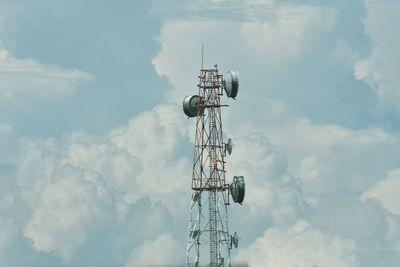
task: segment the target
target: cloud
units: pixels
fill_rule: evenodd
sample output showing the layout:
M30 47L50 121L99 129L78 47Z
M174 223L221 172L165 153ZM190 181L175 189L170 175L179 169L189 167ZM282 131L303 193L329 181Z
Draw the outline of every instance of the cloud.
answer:
M388 240L386 236L390 235L390 232L395 233L396 229L388 223L388 214L376 201L361 201L356 197L353 198L346 194L343 199L333 201L321 198L316 209L312 210L306 220L316 229L319 229L327 235L333 235L342 237L348 239L354 240L356 245L353 253L356 258L356 262L355 266L387 266L396 265L399 259L399 255L397 247L391 240Z
M224 129L228 137L246 136L256 132L268 137L269 142L275 146L283 149L288 159L288 172L302 181L302 190L308 195L326 198L335 198L339 195L343 196L349 193L354 194L360 194L379 180L388 170L398 167L398 162L394 156L400 148L400 139L398 134L378 127L368 127L360 129L355 129L335 124L323 124L317 123L309 118L291 117L289 113L279 111L279 107L275 108L277 112L271 111L273 105L262 105L263 101L259 99L255 101L255 105L251 106L247 100L241 100L233 103L224 119Z
M0 134L2 134L6 135L11 133L13 129L13 127L9 124L4 123L0 123Z
M326 8L314 6L306 6L276 5L271 10L273 19L269 20L264 17L247 21L236 20L232 19L222 20L215 19L205 20L201 18L166 21L161 29L160 40L162 48L159 54L152 60L158 74L167 76L175 88L168 93L169 100L178 103L187 94L192 92L190 88L195 89L195 76L201 64L200 53L201 42L205 42L205 66L210 67L214 64L220 62L229 67L240 71L248 82L244 87L253 86L252 90L260 92L259 83L255 87L250 80L259 81L259 74L269 72L273 73L283 68L292 60L301 56L308 50L314 39L319 38L322 33L327 32L335 25L335 10L331 8ZM248 51L243 54L239 51Z
M374 94L366 89L363 82L355 81L353 75L354 64L363 57L370 46L367 35L363 34L363 26L360 20L366 13L362 2L354 2L350 7L344 3L320 5L314 4L301 5L277 2L273 5L265 4L269 14L242 18L223 16L219 18L203 19L209 14L217 10L203 12L204 16L186 17L167 20L161 29L159 41L161 45L161 52L152 60L158 74L167 76L174 88L167 94L169 101L180 103L185 95L197 93L197 76L201 63L201 42L205 43L205 67L209 68L218 62L221 75L231 69L239 71L241 81L238 100L247 99L246 103L242 102L250 117L254 115L260 98L267 102L282 103L286 108L286 116L308 117L318 123L339 124L354 128L367 125L371 118L370 110L376 100ZM217 3L223 6L227 1Z
M84 132L76 132L65 135L61 138L50 138L46 140L26 140L22 143L23 148L14 180L18 189L11 195L6 195L4 201L16 202L17 211L22 209L26 212L20 221L24 236L32 240L36 253L53 253L63 260L64 264L72 263L81 257L80 250L94 245L97 250L103 246L93 244L96 234L104 243L115 242L117 245L123 236L142 236L139 240L130 240L118 255L107 255L122 264L125 262L132 248L141 245L143 241L168 229L161 226L154 230L151 225L140 223L132 214L142 214L139 218L151 218L148 212L155 216L153 226L158 222L174 221L176 216L182 216L186 201L182 199L190 196L182 193L190 182L186 173L190 173L190 159L181 149L189 139L188 132L181 110L175 105L160 105L133 118L127 126L116 129L104 136L92 136ZM99 234L103 231L110 231L110 227L122 230L110 236ZM6 214L16 216L15 212L1 206L1 210ZM171 240L161 237L160 243L170 244ZM150 207L143 204L149 202Z
M354 67L354 74L356 78L365 82L370 86L381 100L385 103L389 103L397 107L397 113L399 108L398 101L400 98L400 81L399 77L400 71L400 65L397 59L397 48L400 44L400 38L395 33L400 23L397 13L400 8L400 4L394 1L386 1L382 2L376 1L365 1L368 9L368 17L364 20L366 33L370 35L374 43L374 47L371 56L359 61ZM385 29L384 33L381 29Z
M181 150L185 147L190 149L188 137L189 131L183 114L179 105L158 105L151 110L143 113L131 120L127 127L115 130L111 132L111 141L121 150L126 150L131 154L140 158L143 165L143 171L136 177L140 187L145 193L175 193L183 189L185 184L185 179L190 172L191 162L189 159L192 153Z
M271 213L275 224L290 224L304 210L307 205L302 195L300 181L287 171L288 163L285 152L280 147L271 145L263 135L259 134L253 134L248 136L233 138L234 149L226 165L228 183L234 175L244 175L246 183L246 195L245 202L255 215L260 210L267 210Z
M315 37L325 31L329 31L335 24L335 9L331 8L324 8L316 6L302 6L283 6L276 9L276 19L272 22L261 20L255 20L243 23L241 30L245 41L245 45L260 55L267 57L270 64L278 67L287 63L287 61L301 56Z
M252 244L248 248L241 250L235 258L235 261L246 262L251 266L275 266L279 267L294 266L304 267L313 266L354 266L356 262L353 252L355 248L355 244L354 240L343 238L339 236L332 236L324 234L322 231L312 229L308 223L302 219L289 227L274 227L267 230L264 234L264 236L259 238Z
M194 122L185 120L180 107L173 104L161 105L134 117L126 126L113 130L106 136L92 136L84 132L75 132L59 138L50 138L46 140L26 140L21 144L23 148L16 172L15 182L19 189L11 198L22 199L16 203L26 211L20 226L23 230L23 235L31 240L36 253L55 254L66 264L84 260L79 253L92 245L94 250L101 249L93 243L96 238L120 248L120 252L107 255L122 264L129 258L131 263L143 250L158 249L159 244L180 248L165 256L173 262L183 251L186 231L181 230L188 226L182 218L186 217L189 194L185 194L190 185L190 171L192 152L191 133L188 123ZM249 217L261 224L248 235L256 236L268 226L262 220L271 217L275 224L286 225L291 224L306 205L303 199L297 179L287 172L288 163L285 153L281 148L271 145L265 137L259 134L234 138L234 151L230 158L228 178L234 174L245 175L248 179L246 203L250 208L245 212L250 216L243 218L240 213L244 210L237 207L232 216L239 223L246 223ZM103 231L109 231L110 227L118 229L117 233L108 236L99 233ZM138 259L145 264L149 259L143 256ZM172 231L170 237L161 236L167 231ZM177 243L176 236L184 243ZM141 218L147 218L144 224ZM4 212L13 213L8 209Z
M242 245L247 246L248 251L254 251L258 240L253 245L249 243L261 229L271 230L276 228L287 229L300 218L304 218L309 222L311 231L318 230L323 236L339 240L351 240L353 249L349 258L342 263L340 254L330 262L319 263L319 259L315 258L308 264L306 256L301 255L302 246L297 250L293 248L288 249L290 255L299 255L294 261L299 266L313 266L312 262L325 266L345 266L362 266L368 263L377 265L381 263L392 264L398 260L397 245L392 239L386 241L383 236L396 234L396 219L387 219L385 213L379 206L369 202L360 202L357 197L366 188L380 179L379 173L386 170L390 165L397 165L396 161L378 168L374 162L383 158L390 160L391 156L398 148L399 141L397 136L375 129L356 131L337 126L324 130L319 126L302 135L302 127L298 128L293 124L285 130L281 129L280 135L289 134L287 145L291 144L289 138L294 142L291 148L303 155L298 162L296 157L290 157L290 164L300 164L295 177L290 173L288 160L283 149L275 145L271 145L261 134L233 138L234 150L228 161L227 168L230 174L244 174L246 178L246 189L245 210L233 211L234 217L239 214L245 218L239 225L237 219L232 221L244 240ZM288 266L295 263L285 261L288 257L276 250L265 248L259 252L260 258L255 257L254 261L250 262L251 266L261 263L261 257L268 255L277 262L272 260L271 265ZM252 231L243 230L250 220L253 226ZM237 258L241 261L254 256L247 255ZM304 240L313 240L312 235L304 235ZM337 166L346 166L346 170L337 170ZM365 161L371 166L371 170L365 166ZM370 245L379 244L379 250ZM309 146L304 138L310 138ZM295 140L291 133L290 128L296 136ZM244 252L240 248L238 255ZM296 143L302 148L296 147ZM352 175L348 174L351 169Z
M368 93L368 84L354 79L354 67L359 70L356 77L364 81L375 70L376 64L358 66L355 62L362 62L370 46L363 31L361 20L365 13L361 2L327 3L323 6L268 2L264 7L260 2L238 3L240 8L228 10L235 14L219 18L226 1L202 1L194 12L207 8L208 14L215 12L211 19L205 20L202 16L178 18L166 21L160 32L161 52L152 62L159 75L166 75L174 87L168 95L169 104L158 105L133 117L127 124L104 135L91 135L80 131L44 140L26 140L21 143L20 157L0 175L0 224L5 230L0 232L0 255L7 257L7 247L15 243L19 232L29 250L35 248L31 254L21 250L22 257L33 259L30 263L41 266L39 258L54 259L55 265L76 266L120 265L131 266L183 262L193 148L193 121L185 119L180 104L184 95L196 92L197 75L200 65L200 44L203 39L206 43L206 66L218 62L223 73L228 67L240 70L241 84L238 101L225 101L232 107L223 111L225 135L233 139L234 151L227 159L227 178L229 183L233 175L244 175L246 180L246 198L243 206L232 205L230 211L230 229L237 229L242 239L236 259L257 266L267 263L276 266L347 266L395 263L400 246L396 239L399 232L398 208L391 190L397 185L399 134L378 127L368 116L369 108L375 101ZM25 79L13 80L16 86L0 90L2 98L14 98L26 93L42 96L71 93L79 83L90 78L81 72L43 64L31 59L16 59L2 48L0 60L8 68L13 67L18 75L27 75L39 85L19 86L27 83ZM393 170L381 181L387 170Z
M127 267L158 266L179 265L179 263L183 261L184 257L177 257L176 251L177 251L179 247L176 241L172 238L171 234L163 234L152 240L148 240L138 247L134 249L129 257L128 262L125 266Z
M299 168L299 175L303 181L311 181L317 178L319 173L318 172L318 168L319 164L317 164L317 161L315 157L306 157L300 161Z
M126 126L113 130L106 136L92 136L79 131L57 139L53 138L43 141L25 141L16 181L22 189L21 196L31 210L25 218L24 234L32 240L36 251L44 253L54 252L67 262L79 259L79 251L94 245L94 236L98 233L114 227L121 230L106 237L100 234L100 239L122 249L118 254L113 252L107 256L122 264L130 264L136 256L146 265L148 257L138 255L153 248L157 250L159 243L171 248L184 243L185 239L182 229L188 226L183 219L187 213L186 193L189 186L192 147L189 128L193 122L185 120L180 107L174 104L160 105L133 118ZM316 244L326 244L313 257L300 260L306 267L309 262L321 263L326 254L332 254L328 259L336 264L341 263L338 255L344 255L343 265L355 260L350 252L354 245L353 240L357 240L356 249L371 250L363 244L380 241L378 236L386 235L387 223L384 218L371 225L363 225L359 231L349 231L346 225L358 222L368 210L363 209L368 205L355 206L353 211L339 210L332 220L336 225L340 223L339 218L352 218L342 222L341 231L335 232L327 222L319 224L320 218L330 217L321 210L334 210L329 204L333 197L321 197L323 190L342 190L347 198L346 177L339 179L333 173L328 177L337 183L337 188L330 186L325 177L321 178L323 166L331 166L324 161L323 155L333 155L331 149L339 148L358 151L350 157L360 157L358 150L386 146L396 150L398 141L395 135L376 129L355 131L344 127L314 125L305 119L293 124L299 145L303 144L301 155L307 155L315 142L319 145L314 156L299 157L303 172L314 177L298 178L290 172L290 161L282 147L271 144L262 133L249 134L247 130L233 132L228 136L233 138L234 147L232 155L227 157L228 183L233 175L244 175L246 179L246 198L243 206L235 206L231 211L232 229L238 230L243 239L244 251L250 251L253 245L265 241L253 241L265 232L268 241L275 231L285 233L282 238L293 236L292 226L303 216L309 223L299 234L299 242L314 240ZM290 246L271 251L269 255L274 263L295 245L289 242ZM289 262L302 257L320 245L295 252ZM180 248L165 257L172 262L184 251ZM292 138L285 125L280 131L283 140ZM366 239L360 237L366 228L375 229ZM396 232L396 219L392 219L391 234ZM365 255L355 251L356 260L365 259ZM382 243L389 252L392 248L388 243ZM340 201L339 207L348 206L345 201ZM317 183L320 189L308 190ZM169 231L171 238L160 237ZM146 217L150 223L143 223L140 219ZM253 228L245 230L250 220ZM266 131L259 126L260 133ZM246 253L239 250L239 255Z
M92 144L85 144L73 143L68 146L66 158L61 159L62 164L71 164L71 166L78 168L87 169L101 175L108 188L119 191L124 195L124 199L129 203L135 202L141 195L136 179L132 179L132 177L136 177L142 171L142 165L141 160L124 150L119 150L113 145L108 143Z
M304 243L314 240L318 246L303 249L295 247L272 250L271 259L285 261L286 254L294 254L283 266L296 263L300 266L352 266L372 262L378 264L372 257L377 257L388 265L396 261L395 252L396 245L392 245L382 238L386 233L389 222L383 217L385 213L377 204L362 202L357 198L379 180L388 169L398 168L398 162L395 156L400 148L400 139L397 133L381 127L383 121L375 121L374 108L382 104L368 84L354 78L354 67L371 54L371 39L365 32L362 21L368 13L362 1L326 3L322 6L315 2L307 5L300 5L289 2L271 4L260 13L268 9L268 16L245 15L241 19L229 13L236 11L231 9L220 18L214 14L227 2L219 1L208 9L205 3L202 10L193 17L174 18L165 22L160 34L161 52L152 60L158 73L167 76L174 88L168 95L168 101L179 102L187 94L196 93L197 75L200 63L200 43L205 42L205 66L210 67L214 62L219 64L219 70L235 69L240 71L240 91L236 102L224 99L231 107L223 112L225 133L235 144L233 153L227 160L227 181L234 175L244 175L246 179L246 196L244 206L232 209L231 223L234 229L239 229L244 239L242 243L251 251L255 249L251 244L261 234L278 229L288 233L299 218L304 218L310 224L299 234ZM252 264L256 266L264 261L265 250L260 252ZM387 255L375 250L370 246L371 242L380 245ZM315 257L309 256L306 249L319 251ZM391 220L392 233L396 232L395 220ZM362 220L368 214L373 214L367 223ZM252 225L252 230L242 230L247 228L249 221Z
M10 52L5 49L0 42L0 78L2 82L0 86L0 97L6 99L15 98L24 95L46 97L69 94L75 90L78 85L84 81L91 79L91 75L76 69L67 69L54 65L45 65L33 59L19 59L12 56Z
M384 60L382 57L383 52L376 48L373 53L369 58L357 62L354 68L355 70L354 74L357 79L362 80L370 85L370 86L376 93L381 99L388 101L392 101L398 97L397 86L392 79L391 71L388 66L385 66Z
M373 199L379 202L386 209L393 214L400 216L400 201L397 188L398 189L400 185L400 169L395 169L388 172L386 177L378 182L365 192L361 195L361 200Z
M99 178L95 174L66 166L53 176L54 182L43 186L37 206L32 217L24 229L24 235L32 239L34 243L33 247L40 251L50 252L53 251L60 254L66 261L70 260L72 254L86 242L87 236L94 225L101 224L101 221L114 217L109 213L111 200L106 191L106 189Z

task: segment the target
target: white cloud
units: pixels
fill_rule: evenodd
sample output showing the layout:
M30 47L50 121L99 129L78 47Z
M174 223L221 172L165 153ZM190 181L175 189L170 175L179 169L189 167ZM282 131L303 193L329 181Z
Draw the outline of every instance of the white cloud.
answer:
M200 60L200 44L203 39L206 44L206 65L211 66L215 62L226 64L219 69L231 68L241 70L241 91L237 102L230 101L231 109L224 114L224 132L234 139L234 153L227 158L228 183L234 175L245 175L247 189L244 205L232 209L231 223L243 225L236 229L247 236L243 241L245 245L253 243L239 252L237 259L249 259L252 266L268 263L275 266L297 265L302 266L354 266L358 257L368 257L353 252L366 244L382 244L384 237L393 241L398 234L398 221L394 214L385 221L378 216L382 211L376 202L373 210L364 201L342 211L348 202L342 201L370 188L362 199L375 198L386 208L397 214L396 198L388 188L398 184L395 178L376 183L380 173L398 165L396 154L400 147L399 134L372 127L356 130L336 124L319 123L296 113L288 99L293 98L304 106L317 102L316 90L310 93L296 84L306 80L313 80L323 70L338 62L348 68L358 59L358 54L347 40L326 38L329 33L342 31L335 28L340 18L335 8L279 5L268 3L269 16L253 16L254 9L245 11L248 21L190 19L167 21L162 28L160 38L162 50L153 62L158 73L167 75L175 89L168 94L170 102L179 102L188 93L195 93ZM135 117L125 126L111 131L108 136L96 137L79 133L73 133L58 139L51 138L45 141L28 141L24 143L15 180L17 191L0 197L3 203L17 207L23 200L25 216L17 216L8 207L1 206L0 224L14 233L9 221L1 220L4 214L18 217L26 236L33 240L33 246L40 252L55 252L67 260L72 259L98 238L90 234L112 219L109 244L119 252L111 251L109 257L116 257L116 262L134 266L183 262L184 256L181 247L185 240L175 238L178 232L185 232L188 207L185 198L189 191L193 146L189 141L194 122L185 119L180 106L172 104L158 106ZM88 75L76 70L68 70L42 64L32 59L16 59L2 48L0 59L0 67L25 78L12 80L12 76L8 75L9 87L0 87L0 97L14 97L28 93L44 96L71 92L79 82L87 79ZM280 85L270 79L293 80L295 86L282 97L271 96L273 86ZM294 75L302 68L307 69L312 61L326 56L329 61L328 65L318 65L318 70L305 77ZM365 79L376 69L360 63L358 78ZM319 89L322 95L336 92L314 83L304 82L308 86ZM6 247L13 237L0 232L0 251L2 239ZM331 48L318 50L326 39L332 44ZM304 99L292 95L296 90L305 95ZM364 224L358 224L367 214L372 214ZM306 216L311 225L298 219ZM265 230L264 236L253 242L256 237ZM214 1L223 7L226 1ZM328 111L335 114L341 107ZM325 210L335 215L328 217ZM371 228L373 233L365 235Z
M362 194L361 199L365 201L367 199L374 199L380 202L383 207L393 214L400 215L400 196L398 190L400 186L400 169L396 169L394 170L390 170L385 178L374 185L368 190Z
M350 37L357 33L364 37L359 19L365 14L360 3L352 5L353 11L348 11L348 6L334 5L294 5L277 3L269 5L269 16L255 16L247 20L187 19L175 19L164 23L160 37L162 49L153 62L158 73L167 76L175 88L169 95L169 101L178 102L187 94L196 93L197 74L200 64L200 43L205 40L205 60L207 68L215 62L223 65L218 68L225 71L227 67L240 70L241 84L237 102L226 100L231 108L223 111L224 119L224 129L229 137L246 136L259 131L273 143L284 148L290 160L288 170L295 175L299 175L306 184L306 192L321 196L327 194L332 196L342 190L343 182L349 191L361 192L378 179L380 173L396 164L390 154L400 147L399 139L397 135L373 126L357 129L353 121L345 126L339 124L356 113L355 107L365 105L354 84L342 77L351 77L354 65L363 53L359 47L357 38ZM325 119L329 117L340 123L326 123L313 121L315 116ZM384 162L377 168L371 171L374 162L380 159ZM305 165L308 158L314 158L315 166ZM310 117L302 114L310 106ZM361 111L362 116L367 116L369 110ZM360 168L368 161L367 168ZM350 101L348 106L343 106L346 101Z
M400 45L400 39L397 34L400 23L398 15L400 8L400 4L395 1L377 1L365 0L368 11L368 15L364 22L366 33L370 35L374 44L373 50L371 56L358 62L354 68L354 74L357 79L362 80L369 84L381 100L396 105L399 109L400 91L400 64L398 58L398 48Z
M259 238L252 244L248 248L240 250L238 254L235 258L235 261L242 262L247 262L251 267L264 266L272 266L281 267L296 266L301 267L324 266L330 267L343 266L355 266L355 258L353 254L355 247L355 242L350 239L346 239L339 236L329 236L318 230L312 229L307 222L300 220L290 227L276 227L268 229L264 234L264 236Z
M87 171L76 169L67 166L53 175L53 182L44 186L35 210L33 216L25 227L24 232L25 236L33 240L35 249L42 251L49 252L54 251L60 254L66 261L70 260L72 254L81 246L85 243L88 234L94 225L98 225L107 218L112 218L110 211L111 200L101 180L94 174Z
M29 217L37 202L41 191L42 191L43 186L51 182L51 177L56 166L56 160L57 146L55 138L50 138L46 140L26 140L21 142L22 150L21 156L16 164L17 166L15 177L15 183L21 191L20 196L24 204L30 208L24 211L28 214L24 215Z
M0 42L0 77L1 81L0 88L0 97L8 99L20 96L24 94L29 95L37 95L41 97L56 96L70 93L74 91L78 84L91 78L91 75L88 74L77 69L65 69L55 65L45 65L33 59L19 59L12 56L10 52L5 49Z
M397 90L397 84L393 84L392 78L391 71L388 66L385 66L384 60L382 57L383 52L378 49L380 48L374 48L372 55L368 58L357 62L354 68L355 70L354 74L357 79L362 80L369 84L370 86L376 93L380 98L389 101L399 97Z
M334 26L335 18L335 10L331 8L325 8L314 6L283 6L276 9L276 20L272 22L266 22L262 20L258 20L246 22L242 25L242 33L245 41L245 45L250 49L255 49L262 56L268 58L269 64L280 65L284 64L287 60L299 57L315 37L321 32L328 30Z
M161 30L160 40L162 48L159 54L152 61L158 74L167 76L175 88L168 93L169 101L180 103L184 96L196 92L196 77L201 65L201 43L205 41L205 67L212 67L216 62L240 71L251 86L250 79L259 82L261 76L268 72L272 75L290 60L302 55L315 38L320 38L322 33L330 30L335 22L335 9L329 8L306 6L274 6L271 10L271 14L267 18L276 18L273 20L267 21L265 16L259 19L251 19L247 21L232 20L200 19L189 19L169 21L165 22Z
M299 175L302 181L311 181L317 178L318 178L318 168L319 164L317 164L317 159L314 157L306 157L300 161L299 171Z
M350 128L334 124L318 124L313 122L308 118L288 118L283 117L280 123L271 125L264 123L258 123L261 119L263 113L253 115L256 118L251 118L247 121L240 122L241 124L235 126L235 121L227 121L228 129L233 134L247 134L252 132L256 129L262 132L268 132L268 136L276 143L289 147L300 147L304 148L312 146L316 148L321 148L352 145L361 147L370 144L396 143L398 140L396 135L377 127L365 128L358 130L354 130ZM239 107L238 113L244 112L244 108ZM292 138L294 133L297 138Z
M135 203L148 198L163 210L156 219L162 221L173 212L181 214L186 202L181 200L187 196L182 193L190 182L190 159L181 150L185 143L189 143L188 131L181 110L175 105L161 105L139 115L131 120L128 126L114 130L109 135L101 137L91 136L83 132L76 132L59 139L51 138L44 141L26 140L23 144L24 148L17 172L16 183L21 190L20 194L23 201L27 203L25 208L28 215L23 218L25 222L24 235L33 240L33 245L37 252L54 252L68 262L78 253L79 249L89 244L92 232L109 224L124 228L141 227L143 233L147 231L148 225L139 226L136 221L132 227L127 225L131 220L129 215L133 208L141 210ZM163 229L151 230L156 234ZM170 241L162 237L161 243ZM130 246L136 244L131 241ZM125 259L119 259L122 263Z
M292 176L287 170L288 164L285 152L279 147L271 145L265 137L260 134L255 134L245 137L239 137L233 139L234 148L231 156L228 156L226 166L228 183L234 175L242 175L245 177L246 187L245 205L248 205L254 215L263 210L267 210L271 213L276 224L282 224L286 225L292 223L307 205L302 195L299 180Z
M400 138L398 134L390 132L378 127L364 128L356 130L334 124L318 124L307 118L291 118L284 114L280 115L279 119L264 119L263 114L268 113L269 107L257 107L255 114L248 114L248 107L238 105L233 107L224 123L226 134L231 137L248 135L256 131L267 137L271 143L283 148L288 159L288 171L302 180L302 189L307 194L324 197L337 197L337 194L344 194L344 191L360 194L377 181L390 169L398 167L398 162L394 156L400 148ZM245 120L245 114L251 118Z
M108 188L120 191L124 196L125 201L129 203L134 202L141 197L140 189L137 182L133 177L137 177L141 170L141 161L124 150L119 150L113 145L109 143L91 144L81 144L73 143L68 146L66 154L66 158L60 160L60 164L70 164L75 167L93 171L99 174L106 183Z
M133 250L127 262L126 267L136 267L164 265L181 265L178 263L183 262L184 256L180 257L177 252L180 248L177 243L172 237L171 234L164 234L159 236L153 240L148 240L138 247Z
M385 239L389 241L388 242L393 250L397 252L397 255L400 255L400 241L398 237L400 234L400 217L395 215L390 215L386 217L386 220L388 225L388 229L385 235Z
M111 136L111 140L120 150L125 149L131 154L140 158L143 167L142 171L137 177L137 181L141 189L146 193L175 193L184 189L190 173L191 162L189 157L183 156L181 150L188 142L188 128L184 120L185 118L180 106L176 105L158 105L151 111L144 112L130 121L127 127L112 131ZM190 152L186 154L191 156Z
M10 134L12 132L13 128L10 124L2 123L0 123L0 134Z
M398 167L397 152L400 148L400 139L398 133L387 131L370 122L370 110L376 100L373 95L365 92L365 84L353 79L354 66L369 50L369 44L360 21L366 14L362 2L329 4L311 6L283 4L269 5L268 16L244 16L242 20L229 19L180 18L164 22L160 37L161 50L153 62L158 73L168 77L174 88L168 95L169 101L180 103L184 95L197 93L197 76L200 66L200 43L205 42L205 67L210 67L215 63L219 63L219 70L235 69L240 71L240 89L237 101L225 100L231 107L223 112L225 133L234 140L234 153L227 159L228 183L233 175L244 175L246 179L246 196L242 211L232 211L238 220L232 220L242 233L251 220L253 228L246 231L247 241L266 229L289 231L286 227L304 216L319 214L327 207L346 210L324 221L319 215L309 221L313 225L323 221L316 229L310 227L299 235L305 244L316 242L316 247L311 245L282 265L296 264L300 266L354 266L357 259L368 263L368 256L362 253L353 253L354 249L366 250L368 255L379 255L368 245L372 241L383 245L382 235L386 226L384 219L370 220L361 227L359 222L371 211L379 215L383 212L378 205L372 207L358 200L357 196L379 180L387 170ZM294 247L285 247L275 255L290 255ZM254 265L264 262L265 251L260 251ZM366 236L365 230L374 226L374 232ZM346 204L357 202L347 211ZM384 262L391 262L388 257L380 257ZM277 262L281 256L271 256ZM391 251L391 247L384 244L385 249ZM225 4L221 0L217 8ZM264 139L265 135L273 145ZM313 258L313 250L318 251Z
M209 62L210 59L216 60L215 56L217 51L223 52L218 44L219 42L223 43L223 38L219 32L223 32L228 36L237 36L240 25L236 22L228 23L223 21L213 20L202 20L198 21L188 20L184 21L166 22L161 29L160 41L162 45L161 51L153 60L153 64L158 74L167 76L173 86L173 90L167 93L169 100L176 103L181 103L185 95L194 93L198 90L196 86L197 82L196 78L199 72L201 65L201 44L203 39L206 43L205 56L205 66L209 66L218 61ZM196 31L192 30L196 27Z

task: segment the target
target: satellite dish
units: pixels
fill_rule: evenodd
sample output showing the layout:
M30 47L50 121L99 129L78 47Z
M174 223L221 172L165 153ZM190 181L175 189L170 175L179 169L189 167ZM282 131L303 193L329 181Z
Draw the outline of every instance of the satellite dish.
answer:
M236 249L238 246L239 238L237 234L237 233L236 231L232 237L231 235L231 243L233 243Z
M199 115L202 115L204 110L204 107L199 106L200 104L200 97L197 95L194 95L185 97L183 103L183 110L185 114L189 117L196 117L198 113L197 112L199 108Z
M234 176L230 189L233 201L236 203L242 204L245 194L245 188L244 177L242 176Z
M235 99L237 95L239 87L238 74L238 72L232 71L228 71L226 77L226 79L224 79L224 88L227 95L227 96L232 98Z
M227 144L226 145L226 149L229 155L231 155L232 151L232 142L230 138L229 137Z

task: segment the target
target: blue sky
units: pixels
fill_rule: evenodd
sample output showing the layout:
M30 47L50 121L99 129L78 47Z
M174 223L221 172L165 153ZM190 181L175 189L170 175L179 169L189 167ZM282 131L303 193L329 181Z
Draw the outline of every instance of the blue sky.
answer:
M396 189L400 184L400 166L398 158L400 146L400 60L398 35L400 3L396 1L286 1L264 0L229 1L224 0L158 1L0 1L0 196L0 266L128 266L175 265L184 262L193 147L193 121L186 119L181 109L181 101L186 95L195 93L201 61L201 43L205 43L205 66L218 64L220 71L237 70L240 76L238 100L224 99L231 106L223 112L225 135L233 139L234 150L227 163L228 177L239 174L246 176L247 193L244 205L230 209L231 229L240 233L240 247L232 253L234 262L245 262L252 266L389 266L400 265L400 201Z

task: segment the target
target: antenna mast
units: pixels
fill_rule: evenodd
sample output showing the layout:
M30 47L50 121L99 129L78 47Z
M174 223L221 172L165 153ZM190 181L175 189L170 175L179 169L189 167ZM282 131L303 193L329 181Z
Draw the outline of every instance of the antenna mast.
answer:
M202 41L202 59L201 64L202 62L201 66L201 69L203 69L204 54L204 44Z
M228 215L229 195L231 194L234 202L242 203L244 196L245 189L243 176L235 176L231 185L227 184L225 178L225 162L226 152L231 153L233 147L229 138L228 143L223 142L221 107L229 106L221 104L220 97L223 93L224 89L228 97L235 98L238 91L238 77L237 72L229 71L225 80L218 72L217 65L212 69L203 69L203 50L204 46L202 43L202 67L200 71L198 87L198 95L187 96L183 103L183 110L188 117L196 117L196 122L193 166L192 175L190 213L186 260L186 266L199 266L200 262L208 261L210 267L223 266L230 266L230 254L233 244L237 248L238 239L236 232L233 236L229 234L228 223Z

